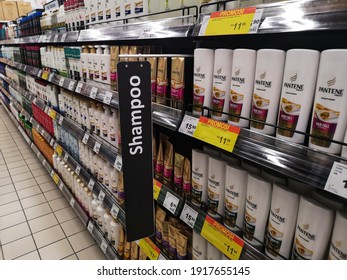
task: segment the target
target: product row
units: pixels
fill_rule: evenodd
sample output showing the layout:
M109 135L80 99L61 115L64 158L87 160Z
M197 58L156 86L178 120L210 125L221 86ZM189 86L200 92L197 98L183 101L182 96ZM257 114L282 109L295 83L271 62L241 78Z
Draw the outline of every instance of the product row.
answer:
M344 141L347 124L347 111L343 109L347 101L346 89L347 83L343 75L347 68L347 49L333 49L320 52L308 49L293 49L286 51L275 49L261 49L257 51L249 49L215 49L195 49L194 56L194 113L200 115L204 106L212 109L211 118L227 122L240 127L248 127L252 130L265 134L272 135L290 142L304 144L306 131L309 130L311 135L308 146L326 152L334 154L341 154L342 145L337 144L330 141L347 142L347 137ZM277 129L273 126L277 124ZM347 156L344 152L343 156Z

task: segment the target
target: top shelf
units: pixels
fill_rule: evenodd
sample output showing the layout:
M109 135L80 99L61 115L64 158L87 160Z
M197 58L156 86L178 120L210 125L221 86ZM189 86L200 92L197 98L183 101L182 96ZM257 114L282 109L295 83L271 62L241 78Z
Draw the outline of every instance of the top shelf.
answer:
M0 45L33 44L62 43L74 43L118 41L145 40L151 40L169 38L209 38L210 36L201 35L204 24L208 21L210 14L201 13L196 23L193 15L175 17L157 20L138 22L125 25L117 25L111 22L106 27L95 29L91 28L86 30L52 34L12 39L0 41ZM256 6L257 10L262 10L262 14L257 34L263 34L297 32L327 30L343 30L347 29L347 1L343 0L334 0L330 1L322 0L293 0L283 2L268 4L264 4Z

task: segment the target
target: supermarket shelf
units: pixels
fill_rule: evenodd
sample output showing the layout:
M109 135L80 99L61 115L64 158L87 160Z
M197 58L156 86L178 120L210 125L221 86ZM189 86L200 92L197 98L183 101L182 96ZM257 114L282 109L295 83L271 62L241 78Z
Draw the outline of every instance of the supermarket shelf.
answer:
M112 90L109 85L93 81L84 82L80 81L78 82L69 78L61 76L53 72L47 74L44 70L12 61L4 58L0 58L0 62L4 63L19 70L24 71L33 76L45 80L70 91L74 91L81 95L118 109L119 105L118 92ZM180 122L184 112L181 110L154 103L152 103L153 122L172 130L176 131Z
M199 209L190 202L184 202L184 199L156 180L154 178L154 197L161 206L169 211L174 215L179 218L189 226L196 232L201 234L203 230L203 226L206 220L206 217L214 223L218 224L218 228L219 232L230 232L230 235L234 235L230 231L221 224L213 219L200 209ZM269 259L267 256L245 242L244 241L243 248L241 254L240 259L251 259L260 260ZM210 242L218 248L222 248L226 245L217 237L210 237ZM235 236L235 240L239 240L243 243L242 238ZM230 240L230 243L235 242L235 241ZM190 218L186 217L190 216Z
M283 174L287 176L295 178L317 188L324 189L328 177L331 169L335 161L339 162L344 159L340 157L297 144L292 143L253 131L248 129L242 128L239 135L232 153L241 157ZM198 117L193 116L190 112L185 114L197 121L198 121Z

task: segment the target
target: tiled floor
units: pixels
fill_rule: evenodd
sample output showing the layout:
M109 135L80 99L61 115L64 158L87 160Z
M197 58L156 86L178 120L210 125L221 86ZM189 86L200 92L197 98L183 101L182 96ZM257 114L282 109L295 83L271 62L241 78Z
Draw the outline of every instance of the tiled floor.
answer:
M99 247L76 215L74 211L30 148L24 140L2 106L0 104L0 260L17 259L37 260L44 259L97 260L106 258Z

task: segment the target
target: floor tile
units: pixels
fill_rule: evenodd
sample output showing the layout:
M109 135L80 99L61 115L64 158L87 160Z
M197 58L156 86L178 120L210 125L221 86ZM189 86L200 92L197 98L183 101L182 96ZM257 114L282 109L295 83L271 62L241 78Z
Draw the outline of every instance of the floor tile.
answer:
M22 207L18 199L17 201L16 201L6 204L0 206L0 217L16 212L21 211L22 209Z
M39 195L32 196L21 200L21 203L24 209L31 207L47 202L43 194L37 194Z
M15 191L15 189L13 185L14 184L10 184L5 186L0 187L0 198L1 200L1 195L10 193Z
M78 252L91 246L95 244L95 240L93 238L87 230L85 230L69 237L68 238L75 252Z
M6 170L2 171L0 171L0 179L6 177L10 176L9 172Z
M52 213L29 221L28 222L32 232L35 233L48 228L54 226L58 224L58 222L54 215Z
M27 153L25 154L21 154L22 156L26 161L30 159L37 159L37 155L36 155L33 153Z
M25 166L27 165L25 161L16 161L18 162L8 163L7 164L8 168L10 169L18 167Z
M32 173L34 177L40 176L43 175L49 175L46 169L44 168L40 168L42 169L33 170Z
M1 178L0 181L0 187L3 186L7 185L12 183L11 177L3 177L5 178Z
M35 175L35 179L38 184L42 184L44 183L51 182L52 180L52 179L48 173L44 174L46 175L36 176Z
M41 260L37 250L36 250L32 252L24 255L15 259L16 260Z
M30 179L23 181L15 183L14 184L17 191L31 187L36 186L37 184L34 178L30 178Z
M24 210L27 220L31 220L37 218L41 216L43 216L52 212L50 207L48 203L44 203L33 207L28 208Z
M65 197L62 197L55 199L48 202L53 211L57 211L67 207L70 207L70 205L66 198Z
M59 225L55 225L57 226L52 227L34 234L33 235L37 248L41 248L45 246L58 241L64 238L66 238L65 237L64 233Z
M5 245L3 247L4 258L8 260L13 259L26 254L35 250L36 250L36 247L33 239L32 236L28 236L23 238Z
M39 186L43 193L44 192L55 190L58 188L56 184L52 181L50 182L44 183L39 185Z
M32 187L31 187L20 190L17 192L20 199L22 199L32 196L36 195L41 194L41 190L38 186L34 186Z
M76 217L78 217L77 216L73 209L68 207L61 210L55 212L55 216L56 216L60 224L64 222L72 219Z
M6 165L7 164L2 164L4 165L0 165L0 171L7 171L8 169Z
M51 201L61 197L63 197L63 196L62 192L58 189L54 189L56 190L49 191L44 193L45 198L46 196L47 201Z
M7 194L1 196L0 202L0 206L3 205L16 201L18 201L18 197L16 193L14 192Z
M90 247L77 253L79 260L107 260L107 258L101 250L98 245L94 245Z
M67 257L62 260L78 260L77 256L74 254L72 255Z
M79 218L75 218L75 219L70 220L61 224L62 227L66 235L66 236L70 236L80 232L84 231L86 227L83 225Z
M28 172L24 172L26 173L19 174L12 176L12 179L14 183L17 183L18 182L27 180L33 178L33 176L31 172L30 171Z
M73 250L70 245L66 239L62 240L47 246L40 249L39 250L40 255L43 260L55 260L62 259L74 253Z
M9 171L11 175L11 176L23 173L28 172L30 171L28 167L26 166L22 166L18 167L10 169L10 171Z
M5 160L7 164L16 162L20 161L24 161L24 158L21 156L16 156L14 157L6 158Z
M23 211L19 211L5 216L0 217L0 230L2 230L15 225L22 223L26 221L25 216Z
M28 225L27 222L24 222L19 224L0 231L0 238L2 245L3 245L16 240L22 238L26 236L31 235L31 233Z
M8 153L3 152L3 155L5 159L13 157L18 157L23 155L19 152L21 151L12 151L10 152L6 152Z
M37 163L41 164L42 167L42 165L40 161L37 157L33 157L35 158L31 158L24 161L28 164L26 165L29 165Z
M28 166L31 171L42 168L44 166L40 163L31 163L29 164L28 165Z

